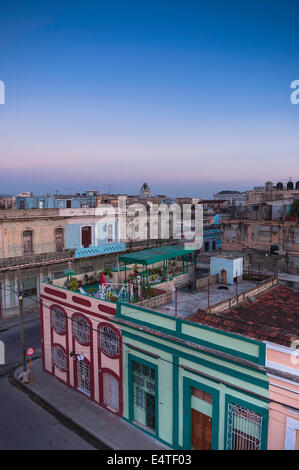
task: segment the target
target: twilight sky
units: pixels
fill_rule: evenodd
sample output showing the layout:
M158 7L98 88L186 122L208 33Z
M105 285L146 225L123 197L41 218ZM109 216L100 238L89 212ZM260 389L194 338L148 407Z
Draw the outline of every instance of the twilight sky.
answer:
M6 103L0 106L0 193L31 191L41 195L47 192L94 189L106 192L110 183L112 192L136 193L144 181L148 182L153 192L179 196L187 195L211 197L215 191L223 189L249 189L268 180L299 180L299 106L290 103L290 82L299 79L299 0L194 1L190 0L76 0L68 1L0 0L0 78L6 85Z

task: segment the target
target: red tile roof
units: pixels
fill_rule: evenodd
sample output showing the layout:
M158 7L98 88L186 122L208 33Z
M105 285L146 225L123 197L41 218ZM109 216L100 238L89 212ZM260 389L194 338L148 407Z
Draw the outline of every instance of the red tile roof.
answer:
M237 307L223 313L207 313L200 310L189 320L229 332L236 333L256 339L261 341L265 340L287 346L290 346L292 341L299 336L299 294L286 287L278 286L257 297L255 301L248 300Z

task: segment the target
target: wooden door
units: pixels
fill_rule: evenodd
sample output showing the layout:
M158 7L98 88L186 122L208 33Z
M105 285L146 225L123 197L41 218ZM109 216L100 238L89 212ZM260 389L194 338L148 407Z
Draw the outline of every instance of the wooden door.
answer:
M89 226L84 226L86 227L82 227L82 244L84 248L88 248L91 244L91 227Z
M221 282L222 284L226 284L226 270L223 269L221 272Z
M61 228L59 228L55 230L56 249L56 251L62 251L63 249L64 244L63 235L63 229Z
M211 450L212 434L212 418L196 410L192 409L192 439L191 443L193 449L200 450Z

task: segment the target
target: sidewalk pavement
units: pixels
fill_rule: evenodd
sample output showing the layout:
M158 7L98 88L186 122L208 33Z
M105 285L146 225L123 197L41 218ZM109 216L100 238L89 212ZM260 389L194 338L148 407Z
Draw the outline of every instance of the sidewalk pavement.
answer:
M42 359L40 358L32 361L33 373L33 384L23 384L18 378L22 371L22 367L18 367L11 378L12 383L20 388L26 393L35 401L45 408L64 424L79 434L98 449L129 450L150 450L171 449L139 429L103 408L80 393L44 371L42 367Z

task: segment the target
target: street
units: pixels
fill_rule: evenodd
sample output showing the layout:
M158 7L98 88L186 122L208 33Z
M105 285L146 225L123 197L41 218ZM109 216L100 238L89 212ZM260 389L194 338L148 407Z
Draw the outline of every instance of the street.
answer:
M0 333L0 339L5 342L6 364L5 368L0 368L0 403L0 450L69 450L92 450L93 447L59 422L57 419L31 400L28 396L11 385L7 375L1 375L5 372L8 372L10 367L21 362L20 339L19 327L14 327L6 331ZM32 346L35 348L36 354L40 355L41 351L40 346L40 332L39 319L24 325L26 347Z

